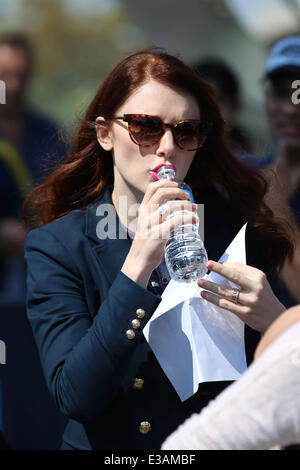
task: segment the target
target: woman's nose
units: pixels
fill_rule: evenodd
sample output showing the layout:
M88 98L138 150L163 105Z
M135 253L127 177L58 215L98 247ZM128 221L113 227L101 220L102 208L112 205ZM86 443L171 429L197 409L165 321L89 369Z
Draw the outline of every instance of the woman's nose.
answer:
M167 129L161 139L158 145L157 154L158 156L170 158L174 157L176 152L176 145L171 129Z

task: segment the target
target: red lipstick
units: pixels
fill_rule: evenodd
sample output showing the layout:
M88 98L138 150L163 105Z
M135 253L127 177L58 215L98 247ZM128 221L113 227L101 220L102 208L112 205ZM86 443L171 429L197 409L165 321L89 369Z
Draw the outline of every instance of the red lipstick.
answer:
M151 170L152 172L152 176L154 180L154 181L158 181L157 173L158 169L162 167L162 166L171 167L176 173L176 167L172 164L167 164L164 163L160 164L156 166Z

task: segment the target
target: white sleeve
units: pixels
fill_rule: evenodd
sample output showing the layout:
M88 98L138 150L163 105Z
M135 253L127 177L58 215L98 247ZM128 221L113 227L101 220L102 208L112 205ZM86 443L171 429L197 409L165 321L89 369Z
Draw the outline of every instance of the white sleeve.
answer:
M231 385L205 407L200 414L194 414L166 439L162 446L162 450L180 449L203 450L207 449L216 450L243 450L268 449L300 442L300 321L287 330L263 352L259 358L252 364L238 381Z

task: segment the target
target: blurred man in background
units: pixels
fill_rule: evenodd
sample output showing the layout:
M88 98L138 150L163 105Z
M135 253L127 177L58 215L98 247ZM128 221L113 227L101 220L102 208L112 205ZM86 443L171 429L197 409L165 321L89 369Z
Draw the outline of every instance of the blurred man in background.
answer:
M264 165L269 164L273 165L280 182L298 223L300 227L300 105L297 99L293 99L294 92L293 83L300 79L300 36L288 37L276 43L273 48L265 68L265 78L264 91L265 107L268 119L270 129L274 144L274 153L264 161Z
M242 93L240 81L236 73L229 65L219 58L206 58L195 63L192 67L200 77L212 85L215 91L217 100L221 110L222 117L226 123L227 135L233 151L238 154L248 153L252 151L252 147L251 140L247 132L239 122L239 114L242 107Z
M291 211L297 225L300 229L300 104L295 91L295 86L300 78L300 36L291 36L278 41L273 47L265 66L264 89L264 103L273 142L274 146L272 154L261 160L260 166L274 169L280 184L280 189ZM285 264L280 276L296 300L300 301L300 234L299 236L293 261Z
M197 73L214 87L223 117L227 124L229 138L234 151L241 150L240 156L247 164L257 167L271 166L275 169L289 203L300 226L300 105L299 101L300 93L296 94L295 88L292 88L293 83L300 79L300 36L286 37L275 44L265 66L264 83L264 101L269 125L274 146L272 155L259 159L251 156L251 144L246 132L237 121L237 117L241 104L241 87L236 73L225 63L219 59L210 58L197 62L193 67Z
M42 178L43 168L51 167L59 157L64 155L65 149L58 137L58 129L52 122L30 108L26 99L34 68L34 52L28 39L23 34L10 34L0 35L0 79L5 83L6 103L0 106L0 255L2 259L0 274L0 306L2 301L18 303L24 303L25 295L23 249L26 231L21 221L21 207L25 196L32 186Z
M32 108L27 101L29 87L34 71L34 51L27 37L22 34L8 33L0 36L0 81L5 84L5 101L1 100L0 109L0 338L7 345L7 363L1 366L2 406L0 402L0 424L3 429L4 437L11 447L24 449L55 448L60 444L61 432L64 427L65 421L58 413L49 395L42 373L35 344L26 316L25 295L25 264L23 255L25 238L27 233L22 221L22 204L25 197L35 184L42 180L46 169L51 169L59 159L64 158L65 146L59 138L57 126ZM0 434L0 448L6 446Z

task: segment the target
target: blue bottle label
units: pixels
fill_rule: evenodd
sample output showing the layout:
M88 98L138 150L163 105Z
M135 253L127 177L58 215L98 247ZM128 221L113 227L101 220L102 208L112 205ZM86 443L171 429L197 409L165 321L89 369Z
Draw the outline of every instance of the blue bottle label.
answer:
M189 201L193 203L195 202L192 192L184 188L181 189L186 192L189 196Z

